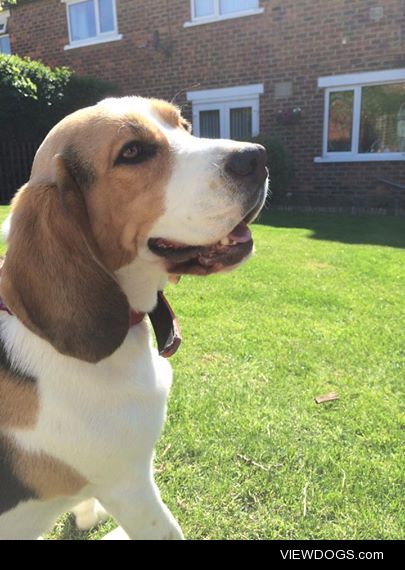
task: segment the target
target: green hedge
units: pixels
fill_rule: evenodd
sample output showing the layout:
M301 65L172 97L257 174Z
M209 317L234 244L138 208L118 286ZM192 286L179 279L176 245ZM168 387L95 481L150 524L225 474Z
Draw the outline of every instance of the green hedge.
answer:
M69 69L65 67L50 68L39 61L23 58L13 55L0 55L0 132L2 136L15 140L38 140L43 138L53 125L66 115L80 108L94 104L105 97L116 93L117 89L114 85L91 77L83 77L76 75Z

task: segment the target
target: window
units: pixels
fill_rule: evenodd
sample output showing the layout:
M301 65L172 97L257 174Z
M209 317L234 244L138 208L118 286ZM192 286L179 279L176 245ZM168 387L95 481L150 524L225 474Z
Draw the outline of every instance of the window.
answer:
M11 54L10 42L8 34L6 36L8 20L10 13L8 10L5 10L0 13L0 53L5 54Z
M253 136L252 113L252 106L246 106L248 107L234 108L230 108L230 138L236 140L245 140Z
M66 49L122 39L122 35L119 35L117 31L117 24L115 0L60 0L66 3L70 44L64 47Z
M259 0L191 0L191 11L192 21L185 24L186 28L188 26L206 23L219 20L233 18L261 13L265 10L259 7Z
M259 133L259 96L264 92L263 85L249 85L239 87L211 90L190 92L187 94L188 100L192 102L193 108L193 129L195 135L205 138L230 138L236 140L248 140Z
M0 53L5 54L11 54L11 49L10 45L9 36L7 35L3 35L1 36L0 37Z
M215 16L215 0L194 0L194 18L206 17L211 16Z
M404 121L405 117L405 80L403 83L384 85L379 85L363 87L362 94L360 121L359 148L359 153L390 152L405 152L405 132L403 132L403 128L399 128L399 123Z
M9 10L2 10L4 11L0 11L0 34L6 34L7 30L8 21L10 14Z
M198 118L199 124L199 136L206 138L221 138L221 128L220 124L221 120L221 113L219 109L213 110L200 110Z
M350 152L352 145L353 104L354 98L353 91L338 91L329 93L329 106L328 129L327 152Z
M315 162L327 162L388 160L405 160L405 69L374 72L320 78L318 85L325 88L325 104L323 154Z

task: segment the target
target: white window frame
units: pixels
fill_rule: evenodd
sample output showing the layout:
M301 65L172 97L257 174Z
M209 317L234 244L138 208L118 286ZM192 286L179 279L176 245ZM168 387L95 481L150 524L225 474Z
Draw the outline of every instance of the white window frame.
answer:
M8 20L10 16L10 11L8 10L4 10L0 12L0 25L4 26L3 27L3 28L0 32L0 34L1 36L8 35L7 32Z
M229 88L194 91L187 93L187 99L192 103L193 123L193 134L200 137L200 112L204 111L219 110L220 114L220 138L230 138L230 109L252 107L252 137L257 136L260 131L260 95L264 93L263 84L241 86Z
M7 34L0 34L0 40L4 38L8 38L9 39L10 49L10 54L8 54L4 52L0 51L1 54L6 55L10 55L12 52L11 51L10 36Z
M0 39L4 38L8 38L10 45L10 37L7 31L8 24L8 20L10 16L10 11L8 10L4 10L0 12L0 23L3 27L1 32L0 30ZM10 46L10 54L11 52L11 44ZM5 54L3 53L5 52L0 52L0 53Z
M100 24L99 5L98 0L95 0L96 36L80 40L72 40L69 9L72 5L84 2L85 0L62 0L60 1L66 5L66 13L68 28L69 40L69 44L65 45L64 49L68 50L92 45L120 40L124 37L118 33L118 26L116 4L116 0L113 1L114 30L107 32L100 32Z
M359 153L359 138L360 132L362 88L365 86L376 85L384 85L396 83L405 82L405 69L398 69L396 70L387 70L376 72L371 72L322 77L318 79L318 88L325 88L323 135L323 141L322 156L314 159L315 163L336 162L364 162L405 160L405 152ZM328 152L329 112L330 98L330 94L341 91L352 91L354 96L353 99L353 112L352 133L351 150L347 152Z
M258 0L259 7L257 8L251 9L225 14L224 15L220 14L220 0L214 0L214 14L209 16L197 17L195 13L195 7L194 0L190 0L191 8L191 21L185 23L183 27L190 27L225 20L260 14L264 13L264 7L260 7L260 0Z

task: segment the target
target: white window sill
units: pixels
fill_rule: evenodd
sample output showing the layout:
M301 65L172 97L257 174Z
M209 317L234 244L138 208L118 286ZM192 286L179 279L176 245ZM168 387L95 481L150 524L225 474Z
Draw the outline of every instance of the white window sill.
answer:
M121 40L124 36L121 34L110 34L112 35L100 36L79 41L75 41L71 43L64 46L64 50L69 50L88 46L106 43Z
M339 156L340 155L332 156L318 157L314 158L314 163L331 163L354 162L367 162L390 161L405 161L405 152L403 153L376 153L362 154L347 156L349 155Z
M226 20L244 17L260 14L264 13L264 8L259 8L257 9L247 10L240 12L218 16L214 16L195 19L191 21L184 23L185 28L197 26Z

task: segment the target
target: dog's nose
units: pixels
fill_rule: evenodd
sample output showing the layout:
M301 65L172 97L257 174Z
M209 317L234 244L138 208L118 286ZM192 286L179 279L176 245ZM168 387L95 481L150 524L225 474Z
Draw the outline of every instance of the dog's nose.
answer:
M268 174L266 166L267 160L267 154L266 150L263 146L250 144L244 148L237 151L233 151L228 158L225 165L225 170L235 178L256 184L264 184Z

